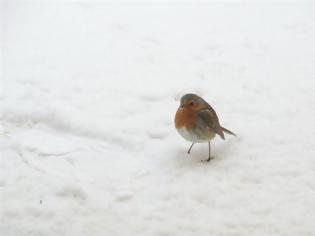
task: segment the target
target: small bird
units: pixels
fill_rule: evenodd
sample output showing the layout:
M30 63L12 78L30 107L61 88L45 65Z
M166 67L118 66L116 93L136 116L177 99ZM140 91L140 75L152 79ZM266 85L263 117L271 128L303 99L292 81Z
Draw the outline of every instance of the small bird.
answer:
M203 160L208 162L212 159L211 154L210 140L214 138L217 134L224 140L225 138L224 133L236 136L234 133L225 128L220 125L218 117L214 109L202 98L195 94L187 94L182 97L180 101L180 105L176 113L175 118L175 126L177 130L183 138L192 143L188 151L188 155L192 148L195 143L199 143L208 142L209 146L209 156L207 160Z

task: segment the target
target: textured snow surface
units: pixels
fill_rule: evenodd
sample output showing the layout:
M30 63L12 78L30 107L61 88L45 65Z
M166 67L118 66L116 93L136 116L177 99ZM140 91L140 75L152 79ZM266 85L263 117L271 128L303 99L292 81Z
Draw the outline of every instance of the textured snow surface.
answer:
M312 3L253 3L249 4L227 3L223 4L213 3L109 3L77 1L22 2L8 1L2 3L1 19L2 75L0 102L1 107L0 212L0 236L49 236L62 235L73 236L134 235L231 235L235 236L256 235L315 235L315 7ZM175 130L173 121L180 96L187 92L194 92L205 98L216 110L222 125L236 133L236 138L229 136L225 142L216 137L212 145L214 160L207 164L200 162L208 156L206 144L195 145L189 156L186 152L190 145Z

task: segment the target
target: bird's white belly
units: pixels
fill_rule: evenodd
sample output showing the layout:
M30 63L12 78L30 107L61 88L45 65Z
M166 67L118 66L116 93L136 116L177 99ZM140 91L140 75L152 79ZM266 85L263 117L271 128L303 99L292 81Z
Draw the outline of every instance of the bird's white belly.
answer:
M210 133L207 132L203 133L203 132L198 134L198 132L190 130L188 130L184 127L178 129L177 130L182 137L186 140L190 142L196 143L207 142L215 136L215 133L208 134Z

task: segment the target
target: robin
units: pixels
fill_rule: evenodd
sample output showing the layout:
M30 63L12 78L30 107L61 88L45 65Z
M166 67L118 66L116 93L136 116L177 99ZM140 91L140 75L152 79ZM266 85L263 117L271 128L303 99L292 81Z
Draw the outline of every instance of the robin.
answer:
M175 118L175 126L177 130L183 138L193 143L188 150L188 154L189 154L194 144L197 143L208 142L209 146L209 157L205 161L209 162L212 158L211 155L210 140L214 138L217 134L224 140L225 138L224 133L236 136L234 133L225 128L220 125L218 117L214 109L203 99L197 95L193 94L187 94L182 97L180 101L180 105L176 113Z

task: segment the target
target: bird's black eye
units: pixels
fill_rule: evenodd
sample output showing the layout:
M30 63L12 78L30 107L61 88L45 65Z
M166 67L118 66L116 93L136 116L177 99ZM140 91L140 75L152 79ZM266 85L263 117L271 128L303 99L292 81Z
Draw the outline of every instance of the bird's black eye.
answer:
M192 101L188 104L192 106L193 104L194 106L194 101Z

